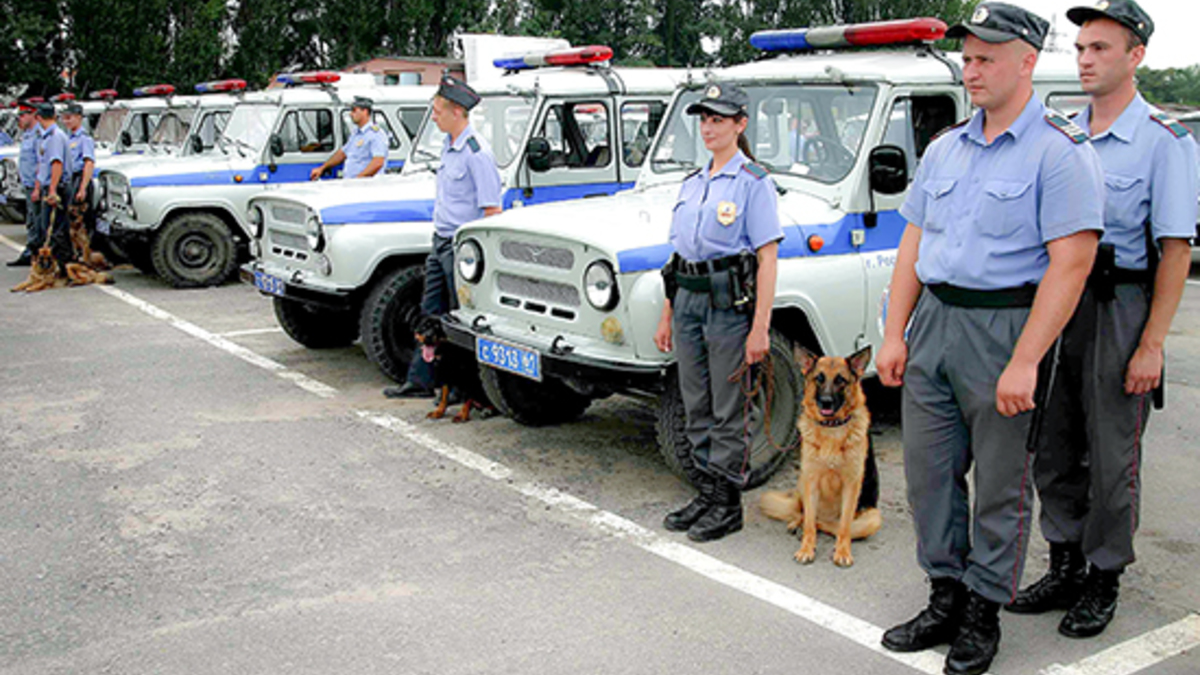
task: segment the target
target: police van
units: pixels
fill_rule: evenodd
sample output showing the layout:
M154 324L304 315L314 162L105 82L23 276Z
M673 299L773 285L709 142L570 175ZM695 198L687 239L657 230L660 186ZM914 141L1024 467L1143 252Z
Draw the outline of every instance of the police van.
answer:
M418 141L401 177L366 182L356 181L331 191L323 186L265 193L251 202L251 220L254 224L258 258L244 268L243 277L273 298L277 320L293 340L312 348L348 345L359 336L370 360L392 379L403 380L413 344L412 326L419 313L425 257L430 248L436 177L445 136L427 115ZM617 68L610 65L612 50L601 45L500 58L494 64L507 74L476 86L482 100L471 112L472 127L491 146L504 186L503 206L506 210L539 203L573 201L609 195L632 187L643 168L645 150L683 73L674 70Z
M1186 113L1179 115L1178 120L1183 125L1188 128L1194 138L1200 138L1197 134L1200 130L1200 111L1193 111L1195 112ZM1198 221L1197 226L1196 236L1192 241L1193 246L1200 246L1200 221ZM1198 194L1198 202L1200 202L1200 194ZM1200 156L1197 161L1200 162Z
M750 95L748 137L759 162L768 168L779 190L778 209L786 237L780 244L777 286L771 333L772 392L768 411L761 392L747 421L753 432L751 483L760 484L779 466L795 437L801 385L792 363L794 344L821 354L845 355L882 341L881 312L905 221L898 213L918 160L936 133L971 113L959 58L941 52L931 44L943 36L947 25L933 18L880 23L755 33L750 42L774 57L714 72L714 79L738 84ZM491 402L521 424L548 425L579 417L592 401L618 392L659 397L657 429L661 455L676 472L687 444L673 355L660 352L653 342L664 298L661 270L672 251L668 237L681 181L709 161L696 118L683 112L710 86L706 77L693 77L679 89L649 154L650 158L634 189L607 199L518 210L464 225L455 236L458 305L444 323L452 341L474 352ZM1080 100L1081 91L1072 59L1043 54L1036 74L1038 94L1051 105ZM775 421L770 437L765 433L768 419Z
M434 88L411 86L377 87L341 87L339 72L282 74L278 80L289 87L244 94L215 141L216 151L190 156L153 158L125 167L100 170L105 198L103 217L111 223L111 236L143 271L153 272L175 287L218 285L230 277L247 254L251 229L245 219L250 198L285 183L308 182L310 172L342 146L353 130L348 108L356 95L375 100L374 122L387 134L389 145L387 171L400 171L412 145L405 122L425 113Z

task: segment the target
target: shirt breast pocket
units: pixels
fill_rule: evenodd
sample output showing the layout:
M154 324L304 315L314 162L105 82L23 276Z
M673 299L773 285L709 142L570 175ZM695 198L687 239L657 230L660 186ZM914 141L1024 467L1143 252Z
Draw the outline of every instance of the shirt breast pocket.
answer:
M745 199L740 199L732 198L707 202L701 210L702 221L701 228L702 236L711 243L732 253L739 245L745 233L746 228Z
M922 229L934 232L943 232L953 217L952 206L953 194L957 181L953 179L932 179L925 182L922 187L925 197L925 221L922 225Z
M1037 220L1035 192L1032 188L1032 181L1008 180L992 180L985 185L984 196L979 218L977 222L982 234L995 238L1004 238L1012 235L1025 225L1035 225Z
M1143 197L1143 191L1140 187L1142 182L1141 177L1112 174L1105 174L1106 193L1105 220L1109 222L1133 224L1136 218L1138 209Z

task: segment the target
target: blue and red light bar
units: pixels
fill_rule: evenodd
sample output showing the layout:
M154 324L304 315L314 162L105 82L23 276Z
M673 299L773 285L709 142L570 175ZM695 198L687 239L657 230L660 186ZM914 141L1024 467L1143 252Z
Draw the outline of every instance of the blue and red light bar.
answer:
M287 73L277 75L276 82L289 86L296 86L306 84L330 84L338 82L341 78L340 73L331 71L313 71L315 72Z
M936 41L944 37L948 27L943 21L935 18L912 19L823 27L760 31L753 34L750 39L751 45L765 51L806 51L820 49L839 49Z
M75 94L68 92L62 92L51 97L49 101L56 103L63 103L68 101L72 101L76 100Z
M495 67L511 71L551 66L561 66L582 65L612 60L613 52L610 47L598 45L587 46L560 50L505 56L494 60Z
M46 102L45 98L40 96L28 97L25 101L29 103L42 103Z
M239 79L227 79L196 84L195 89L198 94L222 92L241 91L247 89L247 84L245 80Z
M158 84L138 88L133 90L134 97L153 96L169 96L175 93L175 86L168 84Z
M99 99L109 101L116 99L119 95L116 89L106 89L90 92L88 96L90 99Z

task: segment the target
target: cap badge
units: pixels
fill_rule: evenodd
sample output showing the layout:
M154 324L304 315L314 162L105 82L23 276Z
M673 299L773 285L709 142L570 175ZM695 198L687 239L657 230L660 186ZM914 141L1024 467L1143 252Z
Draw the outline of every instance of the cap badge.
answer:
M980 5L976 9L970 21L975 24L982 24L989 18L990 13L987 7Z
M1094 5L1098 10L1102 11L1106 11L1110 6L1109 0L1101 0Z
M717 219L720 224L724 226L728 226L732 224L736 218L737 214L737 208L735 203L730 201L720 201L717 206Z
M706 93L707 98L716 99L720 97L721 91L719 87L715 85L709 87Z

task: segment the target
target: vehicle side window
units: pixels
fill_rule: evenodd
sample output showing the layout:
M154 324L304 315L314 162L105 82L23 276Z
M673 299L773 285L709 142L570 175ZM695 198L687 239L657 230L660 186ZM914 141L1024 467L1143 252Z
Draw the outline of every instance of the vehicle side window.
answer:
M285 153L316 153L329 153L335 149L335 142L332 112L324 109L306 109L298 111L294 110L287 113L280 128L279 135L283 143Z
M200 128L197 130L197 134L200 138L204 149L212 148L215 144L216 138L223 131L231 116L230 112L222 111L218 111L203 117Z
M426 107L402 107L397 109L397 116L404 130L408 135L410 139L415 138L426 111Z
M392 127L385 114L381 111L375 110L373 117L373 123L378 126L385 134L388 140L389 151L399 149L400 143L393 130ZM355 126L351 118L349 109L342 110L341 121L341 126L344 138L348 139L354 132Z
M133 143L137 144L149 142L153 129L157 123L157 116L152 116L145 113L140 113L131 122L129 129L130 135Z
M622 105L620 111L623 160L626 166L634 168L641 166L662 121L665 111L666 105L658 101L651 102L627 102Z
M608 166L612 162L608 110L603 102L572 102L553 105L549 110L538 135L546 139L551 146L550 167L584 168L596 168Z
M917 162L936 134L956 122L956 109L954 101L950 96L941 95L904 98L895 101L884 134L883 143L898 146L905 151L908 167L909 180L911 181L915 172Z

